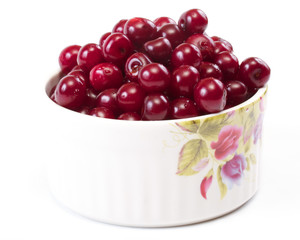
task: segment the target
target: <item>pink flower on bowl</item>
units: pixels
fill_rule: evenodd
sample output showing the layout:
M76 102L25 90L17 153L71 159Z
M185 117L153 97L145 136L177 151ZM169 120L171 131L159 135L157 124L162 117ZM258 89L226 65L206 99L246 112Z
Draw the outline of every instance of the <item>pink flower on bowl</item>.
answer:
M211 148L216 150L215 151L215 155L216 159L221 160L225 158L229 155L234 153L238 147L239 138L241 137L242 133L242 127L227 125L222 128L218 136L218 141L216 142L212 142L211 144Z
M221 170L221 175L223 183L230 189L232 188L233 184L235 184L239 185L243 176L243 172L246 168L247 166L247 162L244 155L240 154L238 155L236 154L232 159L224 164Z

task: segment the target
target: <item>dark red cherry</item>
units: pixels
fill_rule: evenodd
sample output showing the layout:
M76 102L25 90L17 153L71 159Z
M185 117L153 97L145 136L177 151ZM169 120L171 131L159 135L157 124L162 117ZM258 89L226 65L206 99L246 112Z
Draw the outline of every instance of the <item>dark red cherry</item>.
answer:
M163 26L170 23L172 24L176 24L176 22L172 19L168 17L160 17L156 19L153 22L156 26L158 30Z
M144 91L140 85L134 82L130 82L132 83L127 83L122 85L119 89L117 93L117 102L120 109L125 112L140 112L140 111L142 107L145 96L145 92Z
M158 38L153 40L151 40L149 41L144 44L144 48L149 57L150 57L153 61L165 64L169 62L170 56L172 52L172 47L170 42L167 38L161 37Z
M247 99L248 93L247 88L244 83L234 80L236 81L230 81L226 83L227 97L227 102L233 105L235 105L239 104L243 102Z
M144 53L137 52L137 53L132 54L127 60L125 66L125 73L127 78L131 81L137 82L138 80L138 75L141 68L152 62Z
M239 70L239 65L238 58L232 53L227 51L219 53L215 56L214 63L218 65L221 70L223 74L223 80L227 81L234 80L236 77Z
M268 65L261 59L256 57L251 57L246 59L241 63L240 67L239 76L239 80L243 82L249 89L259 88L263 87L268 81L270 77L270 69Z
M142 111L142 119L147 120L162 120L167 119L169 112L169 108L170 104L169 101L165 95L158 93L152 93L145 97L143 108Z
M227 51L232 52L232 51L224 42L220 41L215 41L214 55L216 55L222 52Z
M233 51L233 47L232 47L231 43L224 39L216 36L214 36L210 37L214 40L212 41L216 41L214 42L219 41L225 43L225 44L229 50L229 51Z
M89 87L90 86L89 79L88 75L85 72L81 70L71 70L68 74L68 75L78 77L83 81L84 81L87 87Z
M77 58L77 62L80 67L84 72L89 73L90 70L96 65L102 62L104 62L104 60L100 46L96 44L92 43L90 43L80 48Z
M91 110L89 114L89 115L97 117L104 118L115 119L115 116L113 112L109 109L105 107L98 107L91 109Z
M124 27L124 32L127 36L133 43L134 44L138 46L141 46L146 42L155 38L157 33L157 29L155 24L151 21L147 19L143 18L139 18L137 17L135 18L129 19L126 23Z
M78 45L72 45L67 47L62 50L59 56L59 64L62 71L62 72L66 74L72 70L77 64L77 57L79 50L82 47Z
M221 70L218 65L215 64L210 62L201 62L201 64L199 68L200 77L201 79L211 77L215 78L221 81L223 80L223 75Z
M209 113L215 113L221 111L225 108L226 103L227 93L225 86L220 80L213 78L206 78L201 80L200 80L195 87L194 92L194 99L197 104L201 110L202 110Z
M141 116L138 113L134 112L128 112L121 114L118 118L118 119L123 120L136 121L141 120Z
M185 38L185 36L181 29L179 28L177 24L174 24L171 23L163 25L160 29L159 29L157 34L159 37L163 37L167 38L170 42L172 46L173 49L177 47L180 44L184 42Z
M170 113L170 118L175 119L180 119L184 118L195 117L199 115L196 104L195 102L188 98L177 98L171 102Z
M191 35L186 41L186 43L190 43L195 45L200 51L203 58L203 60L208 60L212 59L214 55L215 43L208 35L204 34L193 34L195 35Z
M171 95L176 98L183 96L186 97L193 99L194 89L194 88L197 83L200 79L200 75L196 68L193 67L188 65L183 65L179 67L172 73L171 86Z
M80 107L84 103L86 94L86 87L85 82L80 79L80 78L73 76L64 76L59 82L56 87L54 94L55 102L61 106L71 109L75 109Z
M170 84L171 80L171 78L170 74L168 70L164 65L157 63L152 63L145 66L140 70L138 78L138 81L145 91L150 92L162 92L168 88Z
M110 88L103 91L97 96L96 101L96 106L99 107L105 107L110 109L116 114L120 113L119 112L119 110L117 100L117 93L118 89L114 88Z
M112 34L108 36L104 42L102 50L104 58L107 62L111 62L119 66L120 66L124 65L127 59L133 52L133 46L131 42L127 37L127 36L121 33L112 33Z
M208 23L208 19L206 15L202 10L198 9L192 9L183 13L180 17L178 23L179 28L181 29L189 35L191 35L197 33L202 33L204 32L206 28Z
M108 33L103 34L100 39L99 41L99 45L101 46L102 49L105 40L106 40L107 37L111 35L111 32L106 32Z
M122 33L124 32L124 27L127 21L127 19L123 19L121 20L113 27L112 32L113 33L117 32Z
M174 49L174 50L171 57L171 62L174 68L178 67L182 65L189 65L197 68L198 67L200 66L202 60L202 56L200 51L195 45L188 43L182 43Z
M122 73L120 69L115 65L111 63L101 63L97 65L90 71L90 75L89 77L91 86L96 90L100 92L106 89L113 88L118 88L122 85L123 79Z
M94 108L96 106L97 92L92 88L86 88L86 95L84 105L90 108Z

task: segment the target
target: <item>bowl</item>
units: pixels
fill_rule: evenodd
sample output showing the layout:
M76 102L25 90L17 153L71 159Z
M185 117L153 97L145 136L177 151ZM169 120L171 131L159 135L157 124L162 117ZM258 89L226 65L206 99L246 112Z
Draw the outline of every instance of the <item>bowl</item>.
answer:
M267 88L262 88L253 96L244 103L219 113L179 120L149 121L128 121L97 118L72 111L59 106L49 99L49 92L59 79L59 74L47 81L44 97L45 115L49 124L46 130L48 182L53 195L64 206L81 215L98 221L120 225L140 227L166 227L190 224L204 221L224 215L238 208L249 200L255 193L258 187L259 167L261 160L261 135Z

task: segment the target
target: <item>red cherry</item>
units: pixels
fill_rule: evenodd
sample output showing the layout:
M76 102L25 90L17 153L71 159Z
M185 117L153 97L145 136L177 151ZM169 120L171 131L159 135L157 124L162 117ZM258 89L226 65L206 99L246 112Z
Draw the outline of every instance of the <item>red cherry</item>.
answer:
M190 98L193 98L194 90L194 88L197 83L200 79L200 75L196 68L193 67L188 65L182 65L174 71L173 71L172 75L171 84L171 94L172 96L177 98L182 96Z
M251 57L246 59L241 63L240 67L239 76L239 80L243 82L249 89L259 88L263 87L268 81L270 77L270 69L268 65L261 59L256 57Z
M112 89L107 89L103 91L97 96L96 101L96 106L99 107L105 107L110 109L116 114L120 113L119 112L119 110L117 100L117 93L118 89L114 88L110 88Z
M65 107L69 109L75 109L81 107L84 102L86 94L86 87L85 82L80 79L80 78L72 76L66 76L61 79L57 85L55 90L54 95L55 102L61 106Z
M86 95L84 105L90 108L94 108L96 105L97 94L95 90L92 88L87 88L86 91Z
M118 118L118 119L123 120L136 121L141 120L141 116L137 113L133 112L128 112L121 114Z
M237 75L239 69L239 65L238 58L232 53L227 51L217 54L214 60L214 63L218 65L222 72L225 81L229 81L235 79Z
M244 83L243 83L239 81L230 81L226 83L227 95L227 101L228 103L233 105L237 105L243 102L247 99L248 93L247 88Z
M169 40L171 44L173 49L177 47L180 44L184 42L185 38L185 36L183 32L178 26L179 25L175 24L169 23L171 24L166 24L161 27L158 31L157 35L160 37L164 37L168 39Z
M160 17L156 19L153 22L156 26L158 30L163 26L170 23L172 24L176 24L176 22L172 19L168 17Z
M81 70L73 70L69 72L68 75L71 76L79 77L81 80L85 82L85 83L88 88L90 86L89 79L87 74Z
M184 118L195 117L199 115L197 108L196 103L188 98L179 98L177 99L176 99L171 102L170 113L170 117L173 119L180 119Z
M206 14L201 10L199 9L192 9L183 13L180 17L178 23L179 28L181 29L189 35L191 35L197 33L203 33L207 27L208 21Z
M142 111L142 119L147 120L163 120L167 118L169 113L169 108L170 104L166 96L162 94L158 93L152 93L145 97L144 103Z
M72 45L67 47L62 50L59 56L59 64L62 71L62 72L66 74L72 70L77 64L77 57L79 50L82 47L78 45Z
M232 47L231 43L224 39L216 36L212 36L211 38L216 42L217 41L223 42L229 50L229 51L233 51L233 47Z
M104 57L107 62L111 62L115 64L120 66L124 64L129 56L133 53L133 46L131 42L124 34L120 33L113 33L107 37L104 42L102 50L103 54Z
M155 24L151 21L147 19L143 18L139 18L135 18L129 19L126 23L124 27L124 32L127 36L133 43L134 44L138 46L141 46L146 42L155 38L157 33L157 29Z
M114 113L109 109L105 107L95 107L97 108L93 108L90 112L89 115L96 117L104 118L115 119Z
M117 23L116 24L113 28L112 31L112 33L118 32L119 33L123 33L125 24L126 24L127 20L128 19L123 19L121 20Z
M120 69L115 65L111 63L101 63L97 65L90 71L90 77L89 75L90 83L93 88L99 92L109 88L118 88L122 85L123 79L122 73Z
M186 40L186 43L190 43L195 45L200 51L203 58L203 60L208 60L212 59L214 55L215 43L208 35L204 34L195 34L191 36Z
M100 46L96 44L92 43L90 43L80 48L77 58L77 62L80 67L84 72L89 73L90 70L96 65L104 61L104 60Z
M141 68L152 62L145 54L139 52L131 55L127 60L125 66L125 73L127 78L132 81L137 82L138 80L138 75Z
M165 64L169 61L170 56L172 52L172 47L170 42L167 38L161 37L158 38L153 40L151 40L149 41L144 44L144 48L147 53L149 56L153 61Z
M138 78L138 81L145 91L150 92L162 92L168 88L170 84L171 80L170 74L168 70L164 65L157 63L152 63L145 66L140 70Z
M224 42L220 41L215 41L214 55L216 55L222 52L227 51L232 52L232 51Z
M200 77L201 79L211 77L215 78L221 81L223 80L223 75L221 70L218 65L215 64L210 62L202 62L199 68Z
M195 87L194 92L194 99L200 109L209 113L213 113L221 111L225 108L226 102L227 93L226 89L224 85L220 80L213 78L207 78L200 80Z
M200 51L195 45L188 43L182 43L174 49L174 50L171 57L171 62L174 68L178 67L182 65L190 65L197 68L198 67L200 66L202 60L202 56Z
M105 40L106 40L107 37L111 35L111 32L106 32L108 33L103 34L100 39L99 41L99 45L101 46L102 49Z
M117 101L119 108L125 112L140 112L145 97L145 93L141 86L136 83L132 82L131 83L127 83L122 85L119 89L117 93Z

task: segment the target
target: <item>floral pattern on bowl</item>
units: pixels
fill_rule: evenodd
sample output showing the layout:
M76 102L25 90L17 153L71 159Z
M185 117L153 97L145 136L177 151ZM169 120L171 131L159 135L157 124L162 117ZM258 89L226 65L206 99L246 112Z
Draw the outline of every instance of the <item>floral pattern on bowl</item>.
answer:
M237 186L241 187L241 183L246 171L251 171L251 166L256 164L257 155L255 150L256 145L260 143L264 111L265 94L256 101L231 111L205 118L187 121L177 122L176 125L183 134L189 134L190 138L181 148L178 159L177 176L190 176L201 173L203 176L200 180L200 192L203 198L207 200L207 193L208 193L213 181L217 181L217 185L219 189L221 199L223 199L230 190Z

